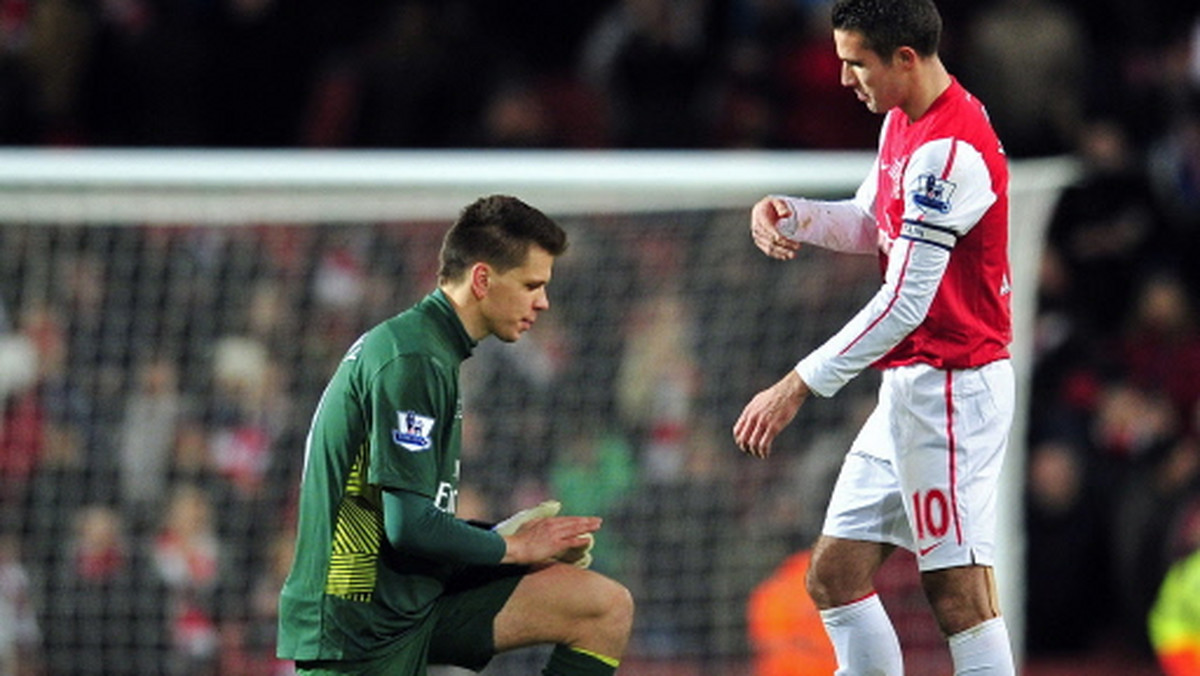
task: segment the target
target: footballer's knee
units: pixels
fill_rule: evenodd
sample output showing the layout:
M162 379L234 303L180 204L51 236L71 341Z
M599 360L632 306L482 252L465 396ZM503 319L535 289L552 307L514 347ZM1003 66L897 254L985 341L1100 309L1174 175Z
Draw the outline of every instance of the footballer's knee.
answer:
M622 584L610 578L597 574L592 574L596 588L595 597L597 602L598 614L604 623L616 631L628 634L632 627L634 612L634 602L631 592Z
M873 580L876 571L894 548L886 545L830 538L822 536L814 548L810 565L806 575L806 589L817 607L823 610L848 604L868 596L874 591Z
M873 587L870 577L861 575L831 566L821 565L814 559L813 564L808 571L805 579L807 592L817 607L823 610L847 604L870 593Z
M832 607L831 596L831 592L824 578L818 573L818 569L816 565L816 559L814 558L811 563L805 577L805 584L806 590L813 602L821 609L827 609Z
M618 657L625 651L632 629L635 606L631 592L622 584L608 577L590 571L580 577L578 590L586 597L587 601L578 620L579 636L570 644L591 649L614 658Z

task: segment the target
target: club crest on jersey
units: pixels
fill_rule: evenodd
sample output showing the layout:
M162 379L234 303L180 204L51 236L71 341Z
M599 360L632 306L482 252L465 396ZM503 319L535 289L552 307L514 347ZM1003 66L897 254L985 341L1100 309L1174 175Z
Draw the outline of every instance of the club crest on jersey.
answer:
M949 212L951 208L951 197L956 187L954 183L930 173L921 175L917 180L917 186L913 193L913 201L924 210L932 210L944 214Z
M430 449L432 445L431 433L436 422L435 418L420 415L412 411L397 411L398 425L392 432L392 438L395 443L411 452L422 452Z

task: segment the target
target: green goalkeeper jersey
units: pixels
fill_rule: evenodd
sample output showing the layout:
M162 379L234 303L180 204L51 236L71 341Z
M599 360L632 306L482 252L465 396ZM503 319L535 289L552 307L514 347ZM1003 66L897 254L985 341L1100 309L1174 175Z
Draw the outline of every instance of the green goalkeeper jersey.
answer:
M445 295L438 289L408 310L372 328L349 349L321 397L307 437L299 506L296 557L280 597L278 652L280 658L307 660L350 660L373 655L427 616L453 565L407 555L392 548L385 538L381 492L384 488L408 491L432 499L438 508L452 515L456 508L462 415L458 370L475 346Z

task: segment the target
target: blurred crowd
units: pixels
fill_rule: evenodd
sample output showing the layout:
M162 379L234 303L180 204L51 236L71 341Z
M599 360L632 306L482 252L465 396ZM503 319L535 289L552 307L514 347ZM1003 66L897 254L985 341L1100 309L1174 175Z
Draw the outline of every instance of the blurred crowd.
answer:
M878 122L841 89L828 24L828 0L522 0L500 3L471 0L102 0L0 0L0 145L252 147L362 147L865 148L874 142ZM946 24L943 54L952 71L986 101L1012 156L1057 154L1077 149L1085 124L1102 119L1117 122L1141 150L1165 140L1194 117L1188 94L1196 82L1195 10L1189 3L1062 0L943 1Z
M287 568L299 458L308 417L331 366L359 332L420 297L430 286L440 230L426 222L347 227L2 227L0 241L0 619L0 674L285 674L289 666L272 660L275 593ZM341 0L0 0L0 145L49 147L596 148L866 149L873 146L879 121L840 86L823 0ZM1200 222L1200 11L1184 2L944 0L944 57L951 71L984 100L1012 158L1075 155L1083 172L1055 208L1039 280L1026 498L1028 587L1025 643L1031 659L1116 650L1153 664L1146 623L1169 567L1200 550ZM629 580L641 604L636 654L691 657L709 664L746 655L743 607L754 585L815 534L831 475L873 392L869 382L853 383L834 405L805 407L789 453L769 466L738 464L726 429L750 395L841 324L873 285L872 264L806 255L801 266L766 265L747 242L742 215L668 214L568 222L574 243L556 278L555 307L529 339L511 347L483 346L464 372L469 390L462 511L490 519L553 493L574 511L610 516L596 565Z

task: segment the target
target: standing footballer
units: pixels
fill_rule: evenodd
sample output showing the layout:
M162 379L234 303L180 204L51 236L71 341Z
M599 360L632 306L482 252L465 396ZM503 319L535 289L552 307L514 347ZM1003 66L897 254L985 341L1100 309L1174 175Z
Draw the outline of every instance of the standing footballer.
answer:
M790 259L804 242L842 252L879 255L884 282L869 303L829 340L799 362L791 372L749 401L732 430L739 448L753 456L767 457L778 434L790 422L811 392L828 398L869 365L883 370L878 403L849 449L832 495L822 532L815 546L806 587L819 607L839 663L838 675L902 675L903 661L896 633L873 587L873 576L896 546L915 552L924 590L948 642L956 675L1013 675L1014 664L1007 628L999 613L993 578L997 488L1014 406L1014 378L1009 359L1008 173L1004 153L981 104L948 73L937 53L942 21L932 0L837 0L832 9L833 38L842 65L841 80L873 112L885 115L874 168L851 200L830 202L770 195L752 207L751 228L754 243L771 258Z
M448 664L481 670L495 653L538 643L556 643L544 672L548 676L612 676L630 635L633 607L626 587L585 568L593 532L601 526L599 517L554 517L555 509L526 511L494 529L481 528L455 517L462 421L459 368L478 342L492 335L507 343L517 341L549 306L547 291L555 258L567 249L566 233L551 219L516 198L492 195L467 206L443 239L437 288L412 308L372 328L350 347L320 399L307 439L294 564L281 592L278 657L295 660L300 675L424 676L427 664Z

